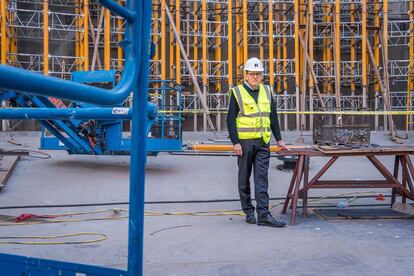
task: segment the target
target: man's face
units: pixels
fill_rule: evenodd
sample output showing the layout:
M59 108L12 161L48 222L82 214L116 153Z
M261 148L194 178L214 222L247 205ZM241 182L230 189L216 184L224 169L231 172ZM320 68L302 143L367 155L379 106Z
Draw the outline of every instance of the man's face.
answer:
M263 79L263 75L262 72L251 72L247 71L246 74L246 80L249 85L253 88L256 89Z

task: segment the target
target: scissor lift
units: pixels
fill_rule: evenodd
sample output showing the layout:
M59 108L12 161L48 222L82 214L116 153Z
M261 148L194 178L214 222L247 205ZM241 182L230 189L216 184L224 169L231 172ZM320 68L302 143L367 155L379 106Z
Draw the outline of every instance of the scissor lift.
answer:
M83 120L76 120L70 119L66 120L41 121L42 125L41 149L50 150L65 150L71 154L125 155L130 154L131 146L131 141L129 133L124 131L124 127L125 121L120 119L116 120L99 120L95 119ZM181 95L182 87L172 81L150 81L149 100L157 106L158 114L156 118L147 122L147 134L148 138L146 151L148 155L156 155L160 152L173 152L182 150L182 119L181 108L182 110ZM116 70L108 71L81 71L72 73L72 81L79 83L83 83L109 89L115 87L118 74ZM78 102L71 102L70 108L100 108L100 106ZM113 112L126 113L128 108L123 105L116 106ZM51 103L48 106L36 105L40 107L60 108ZM51 124L56 127L51 127Z

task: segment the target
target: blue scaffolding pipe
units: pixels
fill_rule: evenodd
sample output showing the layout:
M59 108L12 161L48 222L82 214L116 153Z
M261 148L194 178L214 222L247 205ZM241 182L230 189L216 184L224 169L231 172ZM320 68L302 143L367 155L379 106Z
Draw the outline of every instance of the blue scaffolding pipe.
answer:
M4 65L0 65L0 86L3 88L21 92L29 92L33 94L47 96L53 94L55 97L65 99L91 103L102 105L114 105L121 104L137 86L138 74L140 73L141 59L144 52L145 58L149 58L149 50L142 52L143 37L143 26L142 10L143 6L152 1L132 1L127 1L126 6L131 12L135 13L137 18L142 21L136 20L132 23L126 25L125 40L120 43L124 50L125 56L125 65L121 80L116 87L110 90L105 89L68 81L54 77L50 77L20 69ZM107 4L115 1L100 1L106 3L110 9L114 8L116 4ZM150 8L147 12L151 14Z
M150 65L149 60L150 51L149 49L150 43L152 8L152 0L143 0L141 7L135 7L133 10L137 12L137 18L142 18L141 30L135 28L134 36L142 36L143 41L139 68L141 70L138 75L138 86L134 91L133 103L132 126L131 156L130 175L130 195L128 253L128 274L133 275L142 275L143 271L144 215L145 176L146 152L146 144L147 136L145 124L146 118L146 114L139 110L146 110L148 105L149 69Z
M121 42L125 55L125 66L121 80L115 88L108 90L46 76L3 65L0 66L0 87L21 92L27 92L39 95L48 96L101 105L115 105L120 104L133 92L132 130L130 174L129 242L128 247L128 274L136 276L143 274L143 240L144 218L145 171L146 155L146 128L148 97L149 52L152 8L152 0L127 0L124 8L120 9L113 0L109 1L99 0L113 12L127 18L125 40Z
M0 119L21 119L52 120L68 120L72 119L85 120L93 119L98 120L111 120L115 119L130 120L133 112L130 108L119 107L111 108L103 108L98 107L94 108L0 108ZM154 120L157 115L157 107L153 104L149 104L147 107L147 120Z
M131 23L133 23L136 19L137 15L136 13L132 11L127 9L120 5L116 2L109 0L99 0L102 5L109 9L115 14L119 16L123 17Z

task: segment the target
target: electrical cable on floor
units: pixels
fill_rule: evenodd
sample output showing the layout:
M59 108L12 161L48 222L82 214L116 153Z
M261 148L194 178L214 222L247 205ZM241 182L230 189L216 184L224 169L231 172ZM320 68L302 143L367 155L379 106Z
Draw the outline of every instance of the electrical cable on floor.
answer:
M5 153L28 153L27 157L35 158L40 159L50 159L51 157L51 155L45 152L31 149L10 149L12 150L2 151ZM34 153L36 155L34 155L30 153Z
M92 211L55 214L38 215L28 214L22 214L25 215L30 215L26 218L39 218L42 220L34 221L9 222L12 220L18 221L18 217L9 216L9 217L0 221L0 226L5 226L28 225L48 223L64 223L79 222L103 220L117 220L127 218L129 217L126 215L121 215L122 211L127 213L128 209L122 208L115 208L111 209L99 210ZM149 217L162 216L244 216L244 213L240 210L209 210L207 211L183 212L173 212L151 211L145 211L145 216ZM85 215L90 214L104 213L106 212L111 212L110 216L88 218L68 219L56 219L61 217ZM357 199L360 195L373 194L373 191L368 191L362 192L355 193L351 192L339 194L336 196L353 195L352 200ZM309 200L309 202L318 202L332 197L325 196ZM276 207L283 205L283 203L279 203L274 205L270 205L269 208L271 210ZM321 207L327 207L325 206L309 206L310 208ZM371 204L369 205L358 205L361 206L374 206ZM330 206L334 206L331 203Z
M125 205L129 205L129 202L103 202L99 203L74 204L65 204L43 205L26 205L4 206L0 207L0 210L11 209L20 209L43 208L49 208L72 207L85 207L104 206ZM210 200L183 200L161 201L146 201L145 204L148 205L175 204L181 204L218 203L235 202L239 202L241 199L214 199ZM324 199L347 199L347 196L323 196ZM285 197L274 197L269 199L270 201L285 200ZM308 197L309 200L319 199L322 197ZM357 198L372 198L372 196L360 196ZM387 198L391 197L391 195L386 195L383 197Z
M8 244L29 245L48 245L77 244L81 244L96 243L105 240L109 237L104 234L92 232L81 232L77 233L67 234L61 235L39 236L0 236L0 244ZM39 240L44 240L59 239L73 237L78 237L81 236L96 236L99 238L85 240L75 241L51 241L47 242L43 241L31 241L23 242L18 240L26 239Z

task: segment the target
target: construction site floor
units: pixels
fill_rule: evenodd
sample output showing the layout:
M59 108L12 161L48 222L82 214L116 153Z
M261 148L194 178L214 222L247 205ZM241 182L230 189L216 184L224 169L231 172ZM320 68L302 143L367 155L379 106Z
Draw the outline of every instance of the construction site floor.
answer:
M411 275L414 270L414 258L412 247L414 243L414 220L323 220L314 214L305 219L298 215L298 224L281 229L245 224L243 216L222 211L241 210L238 200L236 156L201 156L161 154L156 157L147 157L145 211L153 211L152 216L145 216L144 249L144 275ZM67 234L79 232L93 232L109 235L106 241L88 244L38 245L0 244L0 253L6 253L125 269L127 265L128 223L125 211L113 212L114 208L126 209L129 195L129 156L70 156L65 152L47 151L51 158L45 159L22 157L6 185L0 192L0 215L18 216L23 213L32 213L36 215L86 212L102 210L107 212L66 217L63 222L26 225L0 226L0 236L38 236ZM357 196L350 205L366 205L389 204L390 190L352 190L311 190L310 195L318 200L310 202L310 206L336 206L339 200L321 198L328 196ZM356 157L339 159L326 175L331 179L360 179L379 178L378 173L367 160ZM281 161L272 157L269 172L269 194L272 199L272 215L288 223L290 213L281 216L280 198L285 198L292 173L276 170ZM37 150L40 134L36 132L0 132L0 150ZM226 133L200 133L183 133L185 143L221 141L227 139ZM373 143L384 145L394 144L384 132L373 132L371 138ZM311 158L310 175L314 174L327 160L323 158ZM282 134L287 142L297 144L299 136L298 132L287 132ZM394 160L387 156L380 158L390 169ZM218 215L201 215L193 212L218 210ZM414 145L414 133L410 133L404 144ZM376 201L374 196L380 192L386 196L386 201ZM311 135L305 132L304 142L311 145ZM69 222L79 218L91 219L77 222ZM101 217L109 217L114 219L92 220ZM176 215L160 215L176 211Z

